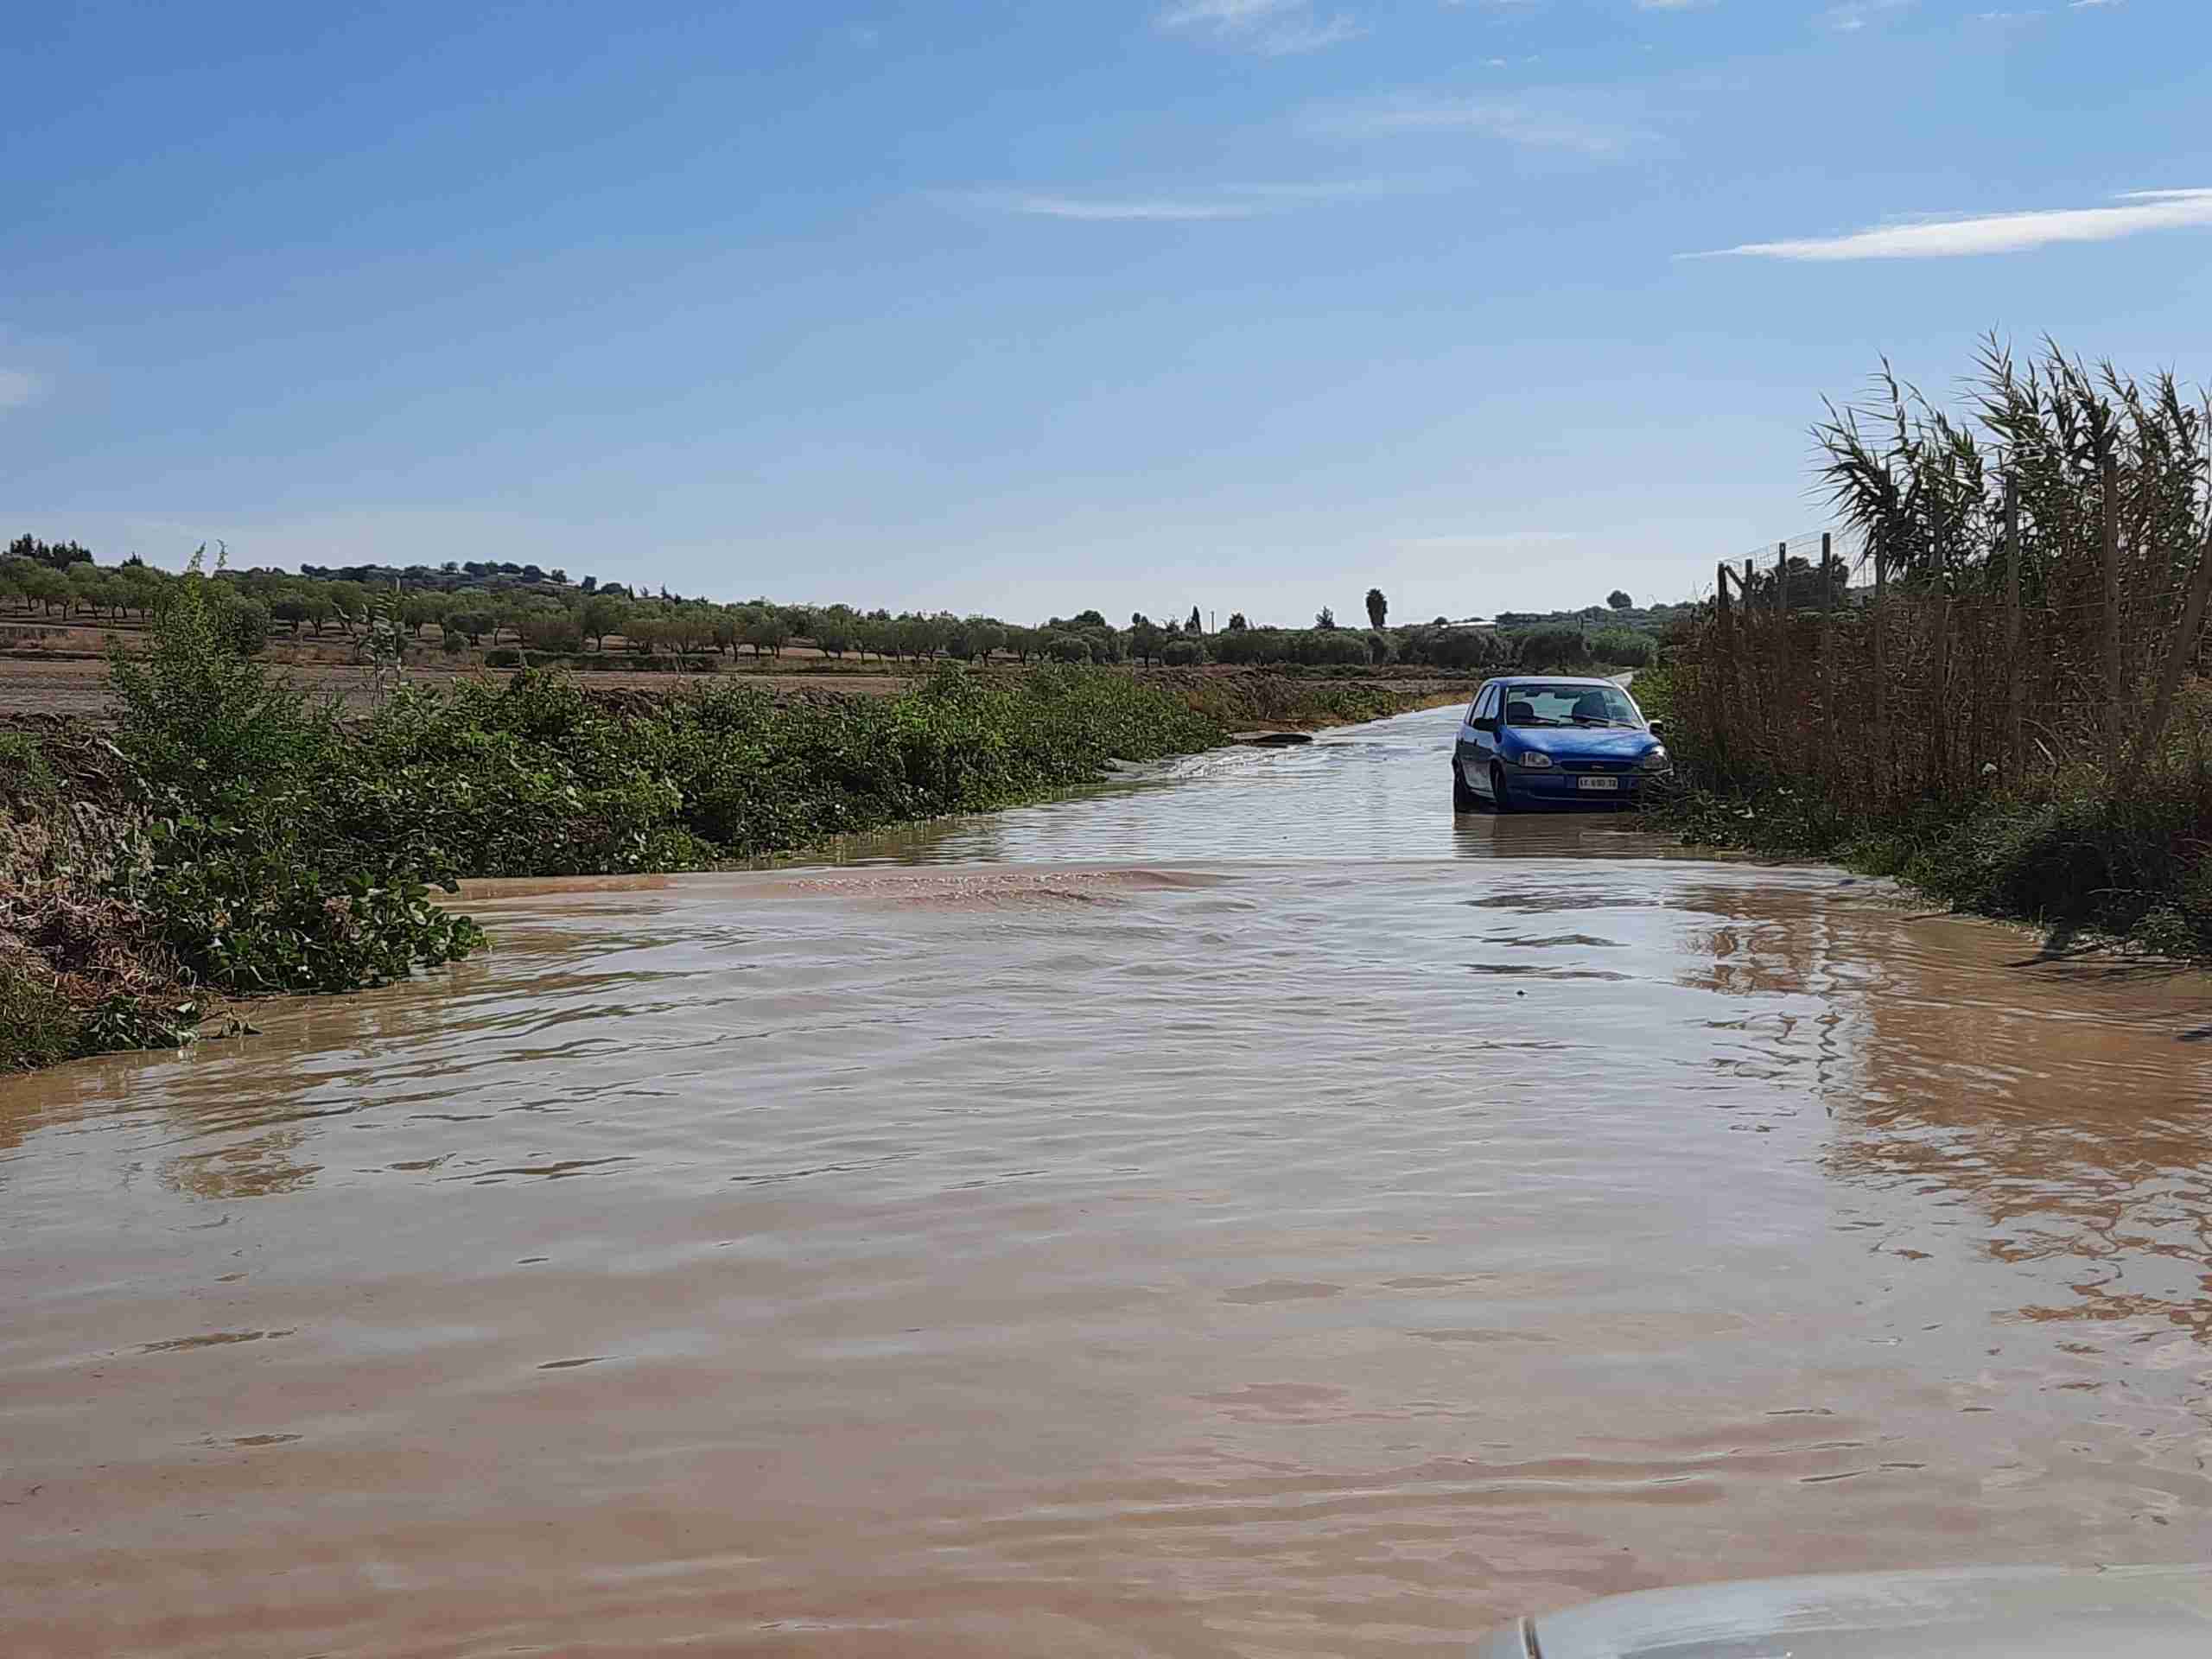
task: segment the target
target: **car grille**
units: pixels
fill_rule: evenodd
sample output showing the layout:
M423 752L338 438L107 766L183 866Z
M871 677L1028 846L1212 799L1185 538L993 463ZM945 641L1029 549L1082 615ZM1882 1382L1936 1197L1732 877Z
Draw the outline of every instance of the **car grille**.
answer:
M1571 773L1625 773L1637 770L1637 764L1634 761L1607 760L1569 760L1561 763L1562 770Z

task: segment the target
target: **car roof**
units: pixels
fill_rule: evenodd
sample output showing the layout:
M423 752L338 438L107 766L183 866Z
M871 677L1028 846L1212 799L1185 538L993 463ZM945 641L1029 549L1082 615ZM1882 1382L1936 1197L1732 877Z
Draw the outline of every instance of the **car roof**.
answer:
M1529 682L1563 685L1609 686L1618 690L1622 689L1618 682L1609 678L1537 673L1494 677L1484 684Z

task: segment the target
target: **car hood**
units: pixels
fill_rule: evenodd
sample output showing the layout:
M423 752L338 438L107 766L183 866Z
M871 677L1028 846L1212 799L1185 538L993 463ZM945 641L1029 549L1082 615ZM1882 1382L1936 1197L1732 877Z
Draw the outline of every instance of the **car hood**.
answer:
M1534 750L1548 755L1555 760L1592 759L1636 760L1659 744L1659 740L1646 729L1592 728L1511 728L1509 746L1516 751Z
M2045 1567L1942 1570L1780 1580L1631 1593L1510 1625L1476 1644L1479 1659L2186 1659L2212 1651L2212 1570L2195 1566L2072 1569Z

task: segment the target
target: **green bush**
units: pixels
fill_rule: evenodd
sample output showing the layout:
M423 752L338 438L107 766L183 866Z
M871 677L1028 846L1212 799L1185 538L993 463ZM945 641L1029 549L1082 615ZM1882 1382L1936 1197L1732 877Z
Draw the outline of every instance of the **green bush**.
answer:
M442 630L456 632L465 636L472 646L480 644L486 636L495 636L499 626L496 617L488 611L473 608L450 611L442 620L440 625Z
M223 643L231 651L241 658L257 657L266 646L271 624L270 611L256 600L240 595L225 598L217 607L218 628Z
M520 668L524 665L524 652L514 648L500 647L486 652L484 659L486 667L505 669Z
M585 637L576 618L567 611L534 612L523 620L518 631L526 647L533 652L567 656L582 652Z
M1488 629L1434 626L1408 632L1403 654L1409 659L1449 671L1465 672L1507 666L1510 649L1497 632Z
M1957 911L2035 924L2062 938L2082 932L2128 940L2171 955L2212 956L2212 866L2202 851L2197 828L2206 815L2192 788L2167 785L2120 802L2089 796L2034 803L1992 798L1946 804L1931 801L1907 817L1872 823L1848 815L1821 791L1790 786L1770 787L1750 794L1692 790L1655 810L1655 822L1692 844L1739 849L1777 857L1833 859L1866 874L1893 877Z
M409 781L380 774L340 730L335 703L315 703L235 653L197 582L185 582L157 623L152 652L141 663L118 658L110 671L118 711L115 738L151 819L144 858L124 866L115 879L121 895L145 914L189 977L229 991L337 990L398 977L417 964L435 965L466 954L482 942L475 925L428 902L429 883L451 884L454 859L433 843L414 813Z
M1349 630L1317 628L1306 630L1247 629L1216 635L1212 642L1218 661L1233 665L1305 666L1367 666L1373 659L1370 634Z
M1165 666L1183 667L1198 665L1205 660L1205 650L1201 641L1188 637L1168 640L1160 650L1160 658Z
M365 845L409 838L425 867L472 875L579 874L670 868L703 860L677 820L682 793L664 773L670 758L664 735L603 709L563 674L530 670L504 682L466 680L443 689L407 688L391 700L359 737L359 770L380 786L350 797L340 823L347 842Z
M1533 629L1517 637L1515 645L1516 666L1526 672L1574 669L1589 665L1592 660L1590 644L1580 629L1567 627L1546 627Z
M1626 628L1611 628L1600 631L1590 640L1589 652L1598 663L1611 667L1639 669L1649 667L1656 658L1656 641L1649 635Z

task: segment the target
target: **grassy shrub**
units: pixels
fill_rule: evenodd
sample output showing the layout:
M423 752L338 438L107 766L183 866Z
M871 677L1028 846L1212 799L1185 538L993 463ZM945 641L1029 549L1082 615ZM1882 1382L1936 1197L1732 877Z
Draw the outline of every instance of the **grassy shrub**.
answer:
M1895 878L1955 911L2033 924L2060 940L2080 933L2125 940L2167 954L2212 957L2212 863L2206 855L2200 828L2211 814L2193 787L2168 782L2120 802L2092 793L2031 803L1993 796L1967 802L1928 802L1905 817L1871 820L1853 814L1821 791L1782 784L1748 793L1693 790L1653 810L1655 822L1690 844L1741 849L1774 857L1832 859L1863 874Z
M0 1073L56 1064L82 1052L82 1020L59 979L37 956L24 948L0 946Z
M1891 832L1861 841L1857 857L1870 868L1893 874L1956 909L2033 922L2062 934L2087 931L2122 938L2140 937L2146 923L2153 924L2157 948L2198 955L2212 950L2212 900L2196 842L2203 818L2198 802L2171 793L2145 794L2126 801L2086 798L2036 804L1992 804L1913 835Z
M26 734L0 732L0 779L6 779L8 793L19 800L50 801L59 794L59 782L38 744Z
M182 1041L200 1013L149 914L119 896L118 887L146 860L146 817L122 802L130 787L115 749L91 739L57 735L52 753L12 734L0 742L7 764L0 764L0 1071L115 1048ZM71 768L65 777L54 761L66 753Z

